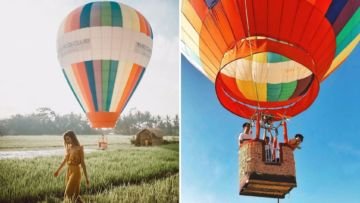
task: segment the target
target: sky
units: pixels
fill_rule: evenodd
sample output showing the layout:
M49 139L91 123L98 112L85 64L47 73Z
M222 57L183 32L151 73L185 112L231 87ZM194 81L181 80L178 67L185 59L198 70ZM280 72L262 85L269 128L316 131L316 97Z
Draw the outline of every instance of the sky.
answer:
M38 107L49 107L57 113L64 114L72 112L83 113L66 82L57 59L56 46L57 32L61 22L72 10L91 1L77 0L13 0L2 2L2 8L0 14L0 23L2 27L0 42L0 53L1 57L0 64L0 118L5 118L15 114L26 114L34 112ZM179 105L179 73L178 2L165 0L121 0L120 2L128 5L136 9L145 16L151 25L154 35L152 57L141 81L123 113L127 113L133 109L144 111L160 115L174 115L178 113Z
M320 92L316 100L308 110L293 118L288 123L288 130L290 138L297 133L301 133L305 136L302 149L295 151L297 186L280 202L287 203L319 202L334 203L344 202L349 203L358 203L360 199L359 189L360 185L360 143L359 138L360 132L359 123L360 105L359 107L360 93L359 77L360 73L360 49L358 45L346 62L326 80L321 85ZM256 197L239 196L239 182L238 171L239 167L237 138L242 129L242 125L245 120L229 112L221 106L217 99L213 84L195 68L182 56L181 83L181 202L191 203L202 202L210 203L214 202L272 203L277 202L276 199Z

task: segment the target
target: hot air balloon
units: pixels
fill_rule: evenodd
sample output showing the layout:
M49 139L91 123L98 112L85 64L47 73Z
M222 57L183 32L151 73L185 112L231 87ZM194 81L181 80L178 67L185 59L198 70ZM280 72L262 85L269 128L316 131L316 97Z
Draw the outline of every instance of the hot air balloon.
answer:
M118 118L136 89L142 77L151 57L153 34L149 23L138 11L126 5L120 3L109 1L100 1L86 4L72 11L64 20L59 28L57 40L57 47L58 59L61 65L63 74L65 78L82 109L86 114L93 128L113 128Z
M256 139L243 145L240 149L240 180L240 195L246 195L282 198L296 185L295 164L293 153L287 144L286 118L296 116L311 106L318 94L321 82L325 80L348 56L357 45L359 41L360 22L359 1L355 0L326 0L322 1L310 0L196 0L183 0L181 11L181 52L195 67L215 84L215 89L219 102L228 110L236 115L256 123ZM260 130L260 121L264 116L273 118L284 126L284 143L280 144L280 163L274 164L264 163L264 145L263 140L259 140Z

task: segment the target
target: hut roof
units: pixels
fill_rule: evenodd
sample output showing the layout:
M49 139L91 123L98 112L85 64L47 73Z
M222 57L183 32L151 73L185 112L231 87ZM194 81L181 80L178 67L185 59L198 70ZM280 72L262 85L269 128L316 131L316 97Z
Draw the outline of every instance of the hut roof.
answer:
M155 136L159 138L162 138L164 135L163 131L161 129L157 128L146 128L142 130L137 133L138 136L140 134L147 131L150 132Z

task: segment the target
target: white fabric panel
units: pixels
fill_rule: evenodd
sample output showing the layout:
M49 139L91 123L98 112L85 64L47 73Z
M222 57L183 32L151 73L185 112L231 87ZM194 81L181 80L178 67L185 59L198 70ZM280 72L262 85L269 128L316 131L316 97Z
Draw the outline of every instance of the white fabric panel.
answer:
M113 40L112 35L112 27L108 26L102 26L98 28L102 29L101 30L101 35L102 33L101 39L102 43L101 54L101 59L102 59L106 60L111 59L112 41ZM115 44L114 46L116 46Z
M69 81L75 93L78 97L78 98L84 109L87 113L89 110L89 108L84 101L84 97L81 93L80 88L77 82L76 81L75 75L71 66L64 68L64 72L65 71Z
M150 59L152 50L152 39L143 33L138 32L120 27L106 27L94 27L81 29L61 35L58 42L58 56L61 66L64 67L71 65L71 64L89 60L95 60L108 59L120 61L127 61L138 64L143 67L146 67ZM115 49L119 50L119 55L117 55L110 53ZM110 33L122 33L119 35L113 35ZM119 41L123 43L113 43Z
M133 63L124 61L119 61L117 73L115 81L112 99L111 104L109 111L111 112L115 112L118 104L122 96L131 71L132 69Z
M273 84L289 82L305 78L311 75L311 71L302 65L294 61L290 61L275 63L260 63L253 61L240 59L232 62L226 65L221 71L224 74L230 77L236 77L236 79L246 81L251 81L253 80L258 83L275 83Z

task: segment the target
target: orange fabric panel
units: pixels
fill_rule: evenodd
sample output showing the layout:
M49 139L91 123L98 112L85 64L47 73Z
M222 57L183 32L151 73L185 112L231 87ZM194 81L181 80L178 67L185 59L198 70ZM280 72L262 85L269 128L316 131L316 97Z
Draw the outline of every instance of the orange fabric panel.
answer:
M76 81L79 86L80 90L80 94L82 94L85 101L86 105L89 109L87 110L90 112L94 112L95 110L94 105L92 101L92 96L90 90L89 84L86 71L84 62L79 62L81 63L72 64L72 67Z
M201 55L204 54L209 57L209 58L212 62L212 63L216 65L220 65L220 63L223 57L223 53L221 53L218 49L214 49L210 48L206 42L202 39L200 39L201 48L200 51L203 52Z
M220 31L216 25L216 24L211 16L208 16L203 22L204 25L211 34L211 37L215 39L214 41L215 41L217 45L220 49L223 52L227 50L228 46L223 37L221 33L223 30ZM199 34L202 35L202 32Z
M221 47L217 44L216 40L212 37L212 33L210 33L208 29L205 27L203 27L201 31L200 36L201 39L199 43L199 49L202 50L205 43L213 53L218 57L222 57L227 50L223 47Z
M114 128L120 114L120 112L89 112L87 113L86 113L89 120L92 128Z
M280 36L281 40L288 41L290 41L290 35L293 28L293 26L297 12L298 2L300 1L296 0L290 0L292 1L287 0L284 0L283 5L284 3L283 8L287 8L285 9L283 9L282 20L280 23Z
M71 16L71 23L69 32L70 31L76 30L80 28L80 15L82 11L82 8L79 8L75 10L74 11Z
M221 55L217 56L213 54L215 53L211 51L213 50L211 49L207 46L205 42L200 42L200 44L202 44L200 51L200 53L199 53L201 57L199 58L204 59L209 62L208 63L212 64L212 66L217 67L213 70L218 70L219 66L220 68L220 64L222 57L222 55L220 56Z
M278 39L280 28L281 18L283 10L282 12L282 10L283 0L271 0L271 3L268 3L268 34L273 37L277 39Z
M190 3L195 10L202 21L204 21L205 18L208 12L208 8L205 2L205 0L189 0Z
M75 23L74 21L79 20L79 18L77 19L75 18L75 14L80 10L81 12L82 7L80 7L73 11L69 14L65 21L64 29L64 33L72 31ZM79 25L79 22L78 23Z
M136 11L138 18L139 18L140 30L141 33L146 33L144 34L149 35L149 31L147 30L147 26L144 18L141 14Z
M226 14L232 30L236 41L237 41L244 37L245 36L245 32L243 23L242 22L240 18L239 20L239 14L238 7L236 3L236 1L231 0L229 1L221 1L221 3L223 6L224 10Z
M212 14L213 21L217 24L219 30L220 30L223 37L227 45L227 47L231 47L235 42L234 34L233 34L232 30L221 3L218 3L212 10L210 13Z
M141 67L139 65L135 64L133 64L133 66L129 76L124 90L122 95L121 96L120 103L119 101L118 105L116 109L116 112L120 112L121 110L124 106L130 95L130 94L134 87L136 83L141 71Z
M253 2L255 6L253 7L254 11L254 15L256 27L256 34L254 35L261 36L265 36L267 35L268 23L268 4L269 4L267 0L254 0Z
M295 20L293 24L293 27L291 37L291 42L298 45L303 36L307 34L308 33L304 33L305 31L306 25L309 20L310 17L314 7L306 1L301 1L298 8L298 12L296 15Z

